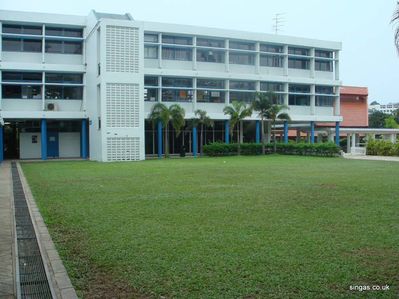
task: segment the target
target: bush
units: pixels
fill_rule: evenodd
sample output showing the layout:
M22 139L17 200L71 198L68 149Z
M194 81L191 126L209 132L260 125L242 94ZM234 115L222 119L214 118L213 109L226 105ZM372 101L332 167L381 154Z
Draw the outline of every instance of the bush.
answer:
M393 143L389 141L379 140L371 140L369 141L368 141L366 149L367 155L389 156L399 156L399 144L393 144Z
M313 144L307 143L276 143L276 152L280 154L293 155L316 156L326 156L330 157L338 155L340 151L340 147L339 147L333 143L317 143ZM203 149L205 154L209 156L228 156L237 155L238 149L238 144L212 143L211 144L205 145ZM241 146L241 155L262 155L262 144L254 143L243 143ZM266 154L270 154L273 153L273 144L269 143L266 146Z

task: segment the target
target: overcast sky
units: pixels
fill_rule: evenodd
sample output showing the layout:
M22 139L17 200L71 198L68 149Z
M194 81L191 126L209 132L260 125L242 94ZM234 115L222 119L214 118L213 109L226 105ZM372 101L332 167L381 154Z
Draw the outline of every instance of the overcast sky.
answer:
M281 34L337 41L342 41L340 77L344 85L367 86L369 90L369 102L377 100L383 103L392 101L399 102L399 57L396 52L393 41L394 30L390 22L397 0L273 0L154 0L150 1L140 0L85 1L79 0L58 1L54 0L1 0L0 8L5 9L83 15L87 15L92 8L99 12L120 13L128 12L137 20L154 21L195 25L261 32L272 33L272 20L275 13L284 13L285 22Z

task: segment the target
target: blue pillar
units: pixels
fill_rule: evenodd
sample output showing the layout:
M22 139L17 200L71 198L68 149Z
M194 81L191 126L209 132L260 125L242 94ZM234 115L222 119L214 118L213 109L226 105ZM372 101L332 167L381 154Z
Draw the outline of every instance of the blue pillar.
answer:
M258 120L256 120L256 143L260 143L260 121Z
M162 122L160 121L158 121L157 126L157 131L158 147L158 158L162 158Z
M46 119L42 119L41 122L41 159L43 160L47 160L47 124Z
M192 132L193 136L193 140L192 144L193 148L193 156L196 157L197 157L198 148L197 141L197 127L193 127L193 131Z
M87 151L87 119L82 119L81 126L81 156L83 159L87 159L88 156Z
M225 143L228 144L229 144L229 140L230 128L229 120L225 120Z
M314 121L311 121L310 124L311 128L309 129L311 129L310 142L312 144L314 144L315 138L315 126Z
M288 142L288 121L284 121L284 143L287 144Z
M335 133L336 134L335 137L335 141L336 145L338 145L339 147L340 143L340 123L338 122L336 122Z
M0 164L4 159L4 148L3 135L4 135L3 131L3 129L4 131L3 126L0 125Z

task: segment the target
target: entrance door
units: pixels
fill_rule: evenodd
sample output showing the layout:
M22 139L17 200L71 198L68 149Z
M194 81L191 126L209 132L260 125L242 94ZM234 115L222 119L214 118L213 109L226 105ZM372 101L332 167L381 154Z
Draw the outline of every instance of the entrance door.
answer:
M47 132L47 157L51 158L55 158L59 157L59 143L58 132Z

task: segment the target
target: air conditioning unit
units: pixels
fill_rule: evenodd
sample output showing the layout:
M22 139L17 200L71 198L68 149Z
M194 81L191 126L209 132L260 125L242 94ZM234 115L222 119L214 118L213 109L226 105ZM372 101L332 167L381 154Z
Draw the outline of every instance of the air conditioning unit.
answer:
M46 110L49 111L56 111L57 109L57 105L54 103L47 103L46 106Z

